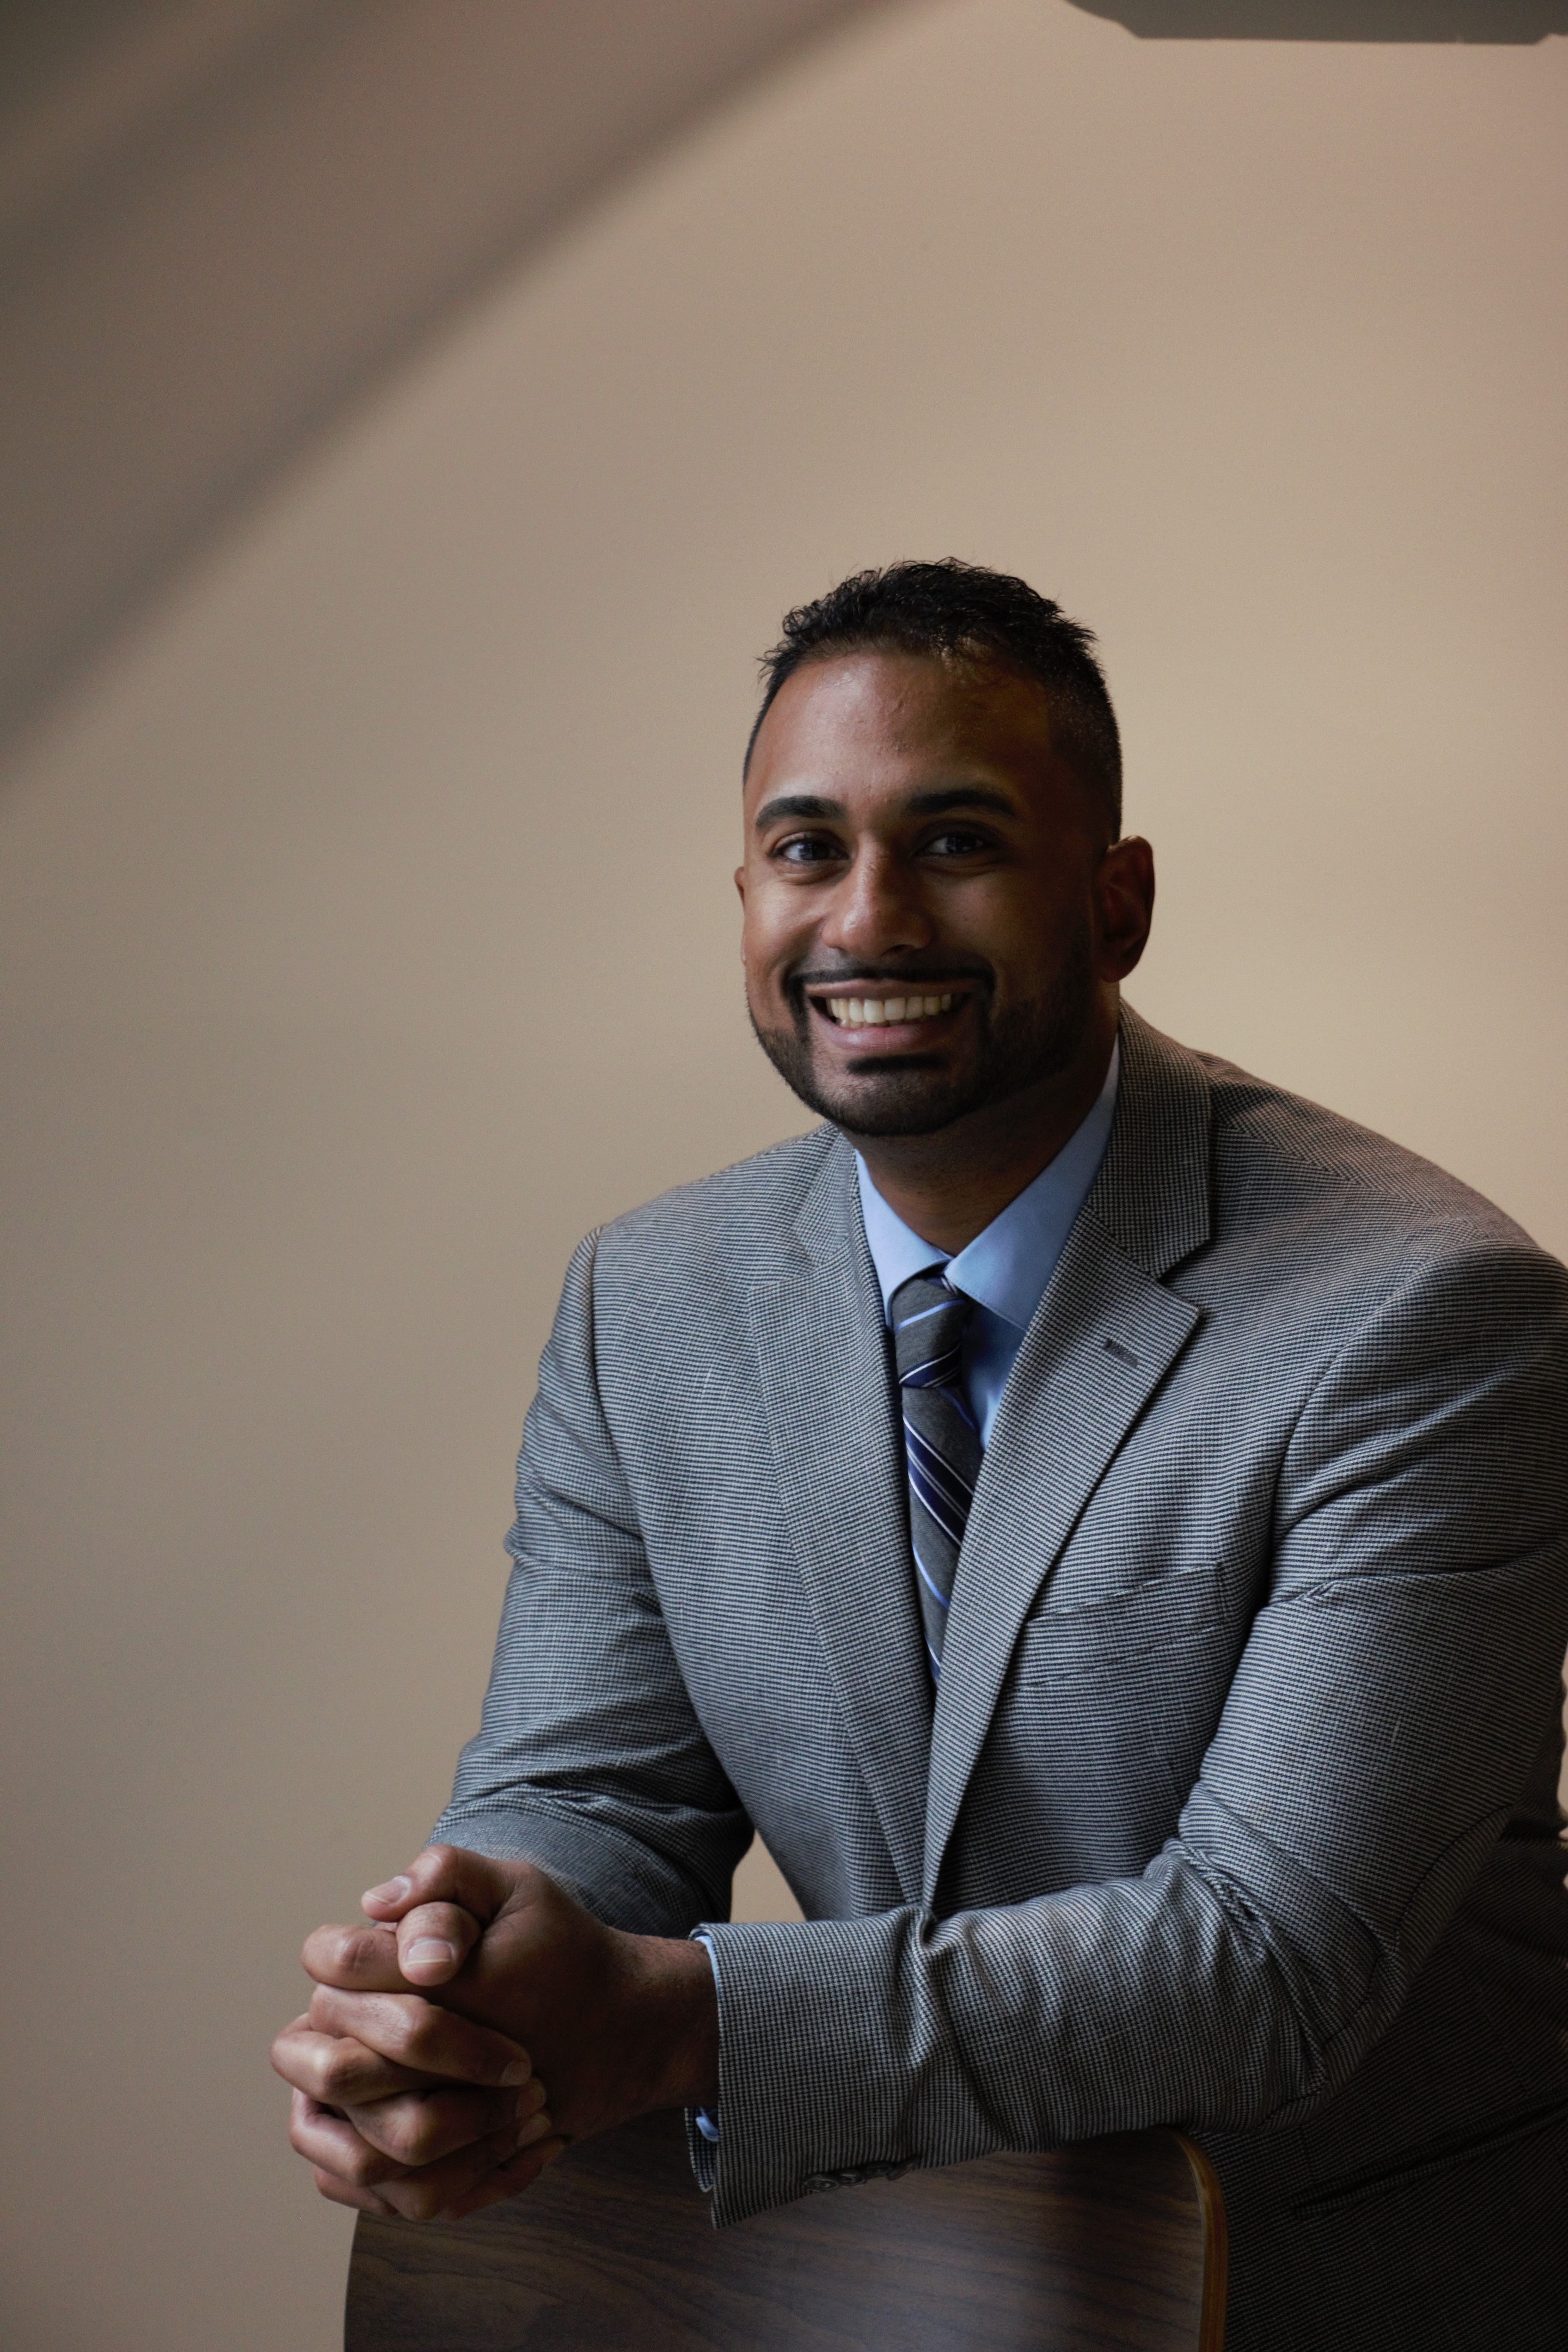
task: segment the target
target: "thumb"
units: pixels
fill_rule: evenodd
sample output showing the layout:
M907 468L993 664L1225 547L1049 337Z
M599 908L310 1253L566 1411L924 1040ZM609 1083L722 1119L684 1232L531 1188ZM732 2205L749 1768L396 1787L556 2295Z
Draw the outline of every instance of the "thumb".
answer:
M446 1843L426 1847L404 1873L365 1892L361 1902L366 1916L384 1923L401 1921L416 1907L431 1905L454 1906L470 1914L482 1928L493 1919L523 1879L533 1874L532 1866L519 1861L497 1859Z

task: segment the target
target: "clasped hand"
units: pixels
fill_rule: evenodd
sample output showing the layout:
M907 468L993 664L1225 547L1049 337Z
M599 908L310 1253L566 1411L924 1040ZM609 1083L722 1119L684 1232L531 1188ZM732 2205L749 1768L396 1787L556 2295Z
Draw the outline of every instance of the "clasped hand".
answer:
M290 2142L311 2166L319 2190L332 2201L414 2220L461 2218L525 2189L568 2143L661 2107L713 2102L717 2095L717 2013L710 1965L701 1948L684 1940L629 1935L605 1927L533 1865L437 1845L363 1900L369 1925L320 1927L306 1941L301 1958L316 1985L309 2008L276 2038L271 2063L292 2088Z

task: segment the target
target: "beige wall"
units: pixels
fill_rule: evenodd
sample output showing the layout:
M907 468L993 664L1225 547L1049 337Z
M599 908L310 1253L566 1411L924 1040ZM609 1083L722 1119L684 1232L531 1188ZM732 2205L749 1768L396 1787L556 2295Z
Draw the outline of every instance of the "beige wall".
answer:
M784 604L863 561L946 550L1018 568L1099 627L1129 737L1131 814L1163 856L1160 937L1134 998L1154 1019L1355 1112L1454 1167L1568 1249L1563 1106L1564 362L1568 355L1568 43L1520 51L1147 45L1047 0L901 10L795 69L625 189L331 445L14 757L0 813L8 992L11 1354L8 1778L6 2340L20 2352L324 2352L334 2341L346 2230L285 2152L263 2045L296 1997L298 1937L419 1842L477 1706L499 1595L512 1446L565 1254L585 1225L802 1123L745 1034L727 871L752 662Z

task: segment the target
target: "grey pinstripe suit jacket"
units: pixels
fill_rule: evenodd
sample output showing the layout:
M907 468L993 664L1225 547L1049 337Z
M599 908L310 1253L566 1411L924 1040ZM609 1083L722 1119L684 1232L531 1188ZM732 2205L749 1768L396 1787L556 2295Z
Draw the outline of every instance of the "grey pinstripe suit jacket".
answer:
M1130 1013L1112 1142L1010 1378L969 1521L934 1712L912 1597L888 1349L847 1144L826 1128L652 1203L586 1241L574 1257L522 1444L512 1576L485 1715L437 1834L488 1852L531 1855L615 1923L668 1934L711 1922L721 2020L722 2139L712 2178L720 2221L859 2175L1170 2121L1197 2132L1216 2159L1233 2211L1235 2352L1420 2345L1559 2352L1568 2319L1568 1920L1554 1790L1568 1591L1563 1556L1566 1276L1496 1209L1394 1145L1156 1034ZM798 1893L805 1924L725 1925L731 1874L756 1825Z

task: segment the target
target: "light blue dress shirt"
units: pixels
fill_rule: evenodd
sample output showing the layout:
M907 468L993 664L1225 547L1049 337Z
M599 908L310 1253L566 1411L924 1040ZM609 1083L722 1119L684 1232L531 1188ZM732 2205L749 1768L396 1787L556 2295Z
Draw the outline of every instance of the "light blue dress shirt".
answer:
M983 1441L988 1444L1007 1375L1104 1156L1114 1116L1120 1076L1120 1045L1116 1045L1100 1094L1080 1126L1047 1168L963 1250L952 1255L921 1238L900 1220L877 1190L864 1161L858 1159L860 1200L866 1237L889 1323L891 1297L907 1278L937 1265L951 1284L975 1302L963 1341L963 1387Z
M978 1236L955 1255L936 1248L908 1228L877 1191L863 1160L857 1155L862 1217L887 1318L892 1295L909 1276L941 1265L950 1282L975 1303L963 1337L963 1383L983 1442L989 1441L1007 1375L1105 1154L1114 1116L1120 1076L1120 1043L1114 1047L1102 1090L1083 1122L1052 1161ZM693 2118L704 2139L716 2144L721 2136L716 2116L699 2109ZM712 1959L711 1938L697 1936L704 1943Z

